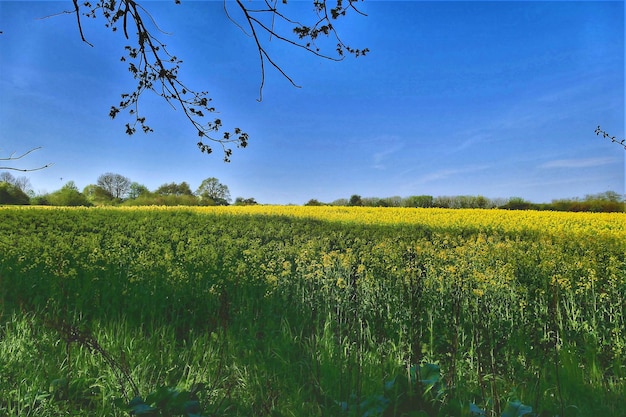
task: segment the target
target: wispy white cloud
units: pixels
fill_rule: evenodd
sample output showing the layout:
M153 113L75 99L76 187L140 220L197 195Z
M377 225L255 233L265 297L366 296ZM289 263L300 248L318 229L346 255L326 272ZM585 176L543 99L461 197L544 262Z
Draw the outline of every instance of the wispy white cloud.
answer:
M457 146L450 149L449 153L454 153L464 151L475 146L483 146L488 143L493 142L492 136L483 132L473 133L466 136L464 138Z
M372 167L381 170L386 169L386 165L389 161L392 155L403 149L404 143L396 137L392 136L393 137L386 137L380 138L380 142L386 147L384 149L373 154L373 162Z
M469 166L464 168L456 169L444 169L423 175L417 178L415 182L419 184L423 184L446 179L457 176L476 172L485 170L490 167L486 165L479 165L477 166Z
M609 165L614 164L620 162L618 158L607 157L605 158L593 158L571 159L562 159L550 161L543 164L538 167L544 169L565 168L585 168Z

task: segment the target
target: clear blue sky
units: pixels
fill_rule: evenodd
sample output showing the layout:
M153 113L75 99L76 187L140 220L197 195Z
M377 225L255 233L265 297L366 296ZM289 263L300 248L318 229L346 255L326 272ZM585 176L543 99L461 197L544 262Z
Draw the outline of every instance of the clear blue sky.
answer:
M122 113L113 121L107 116L111 105L119 102L119 94L132 90L136 84L120 60L125 39L103 27L104 20L83 20L83 31L93 48L81 42L74 14L39 19L72 8L70 0L62 2L0 1L0 157L38 146L44 147L19 163L25 168L53 162L52 168L26 174L36 192L54 191L71 179L82 189L106 172L119 173L152 189L164 183L187 181L194 190L205 177L216 177L230 188L232 196L253 197L260 203L302 204L312 198L327 202L357 194L366 197L429 195L483 195L490 198L518 196L538 203L610 190L624 193L625 150L593 134L597 124L619 137L624 137L624 54L624 2L477 2L365 1L359 6L368 17L355 16L337 25L344 41L355 47L369 47L370 55L356 59L349 57L340 63L321 60L272 40L273 57L302 88L294 88L274 70L268 69L262 103L257 101L261 73L254 43L224 16L222 1L153 1L144 3L166 34L163 39L172 53L184 60L180 76L190 87L208 91L226 127L239 126L251 135L248 149L235 149L231 164L223 164L219 150L209 157L196 149L197 136L180 111L173 111L158 99L146 94L140 108L156 132L127 137L122 126L130 120ZM289 1L286 10L307 11L312 1Z

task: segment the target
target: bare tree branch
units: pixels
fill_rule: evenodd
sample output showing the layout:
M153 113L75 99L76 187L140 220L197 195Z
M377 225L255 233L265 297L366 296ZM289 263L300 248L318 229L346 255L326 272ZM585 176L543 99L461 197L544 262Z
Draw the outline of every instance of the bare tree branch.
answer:
M336 61L344 60L344 50L356 56L365 55L370 49L352 49L342 41L330 20L346 15L347 8L342 8L343 0L337 0L337 7L330 10L330 17L327 5L327 0L314 0L314 4L318 18L317 22L310 27L289 18L276 9L276 0L272 6L268 0L264 0L267 9L248 9L241 0L236 0L237 4L241 10L251 30L251 34L247 33L240 24L231 17L224 1L224 8L229 19L247 35L253 38L256 44L260 58L261 74L259 101L262 101L262 92L265 82L265 59L284 77L295 87L300 87L277 63L273 61L261 41L259 34L260 30L269 35L269 39L275 38L297 48L303 49L312 54L321 58ZM337 43L337 57L322 53L320 48L316 45L315 40L321 35L328 37L332 35ZM292 30L299 40L293 40L276 32L275 23L277 17L284 22L294 26ZM269 27L255 16L259 14L266 14L271 13L271 23ZM348 7L356 11L360 14L366 15L354 7L354 1L350 0Z
M93 47L93 44L92 44L86 40L83 32L81 23L80 14L80 7L78 1L79 0L73 0L73 3L75 8L75 12L77 19L77 23L82 41Z
M19 160L25 157L31 153L38 150L43 147L37 147L29 150L21 155L15 156L15 152L11 153L8 157L0 158L0 161L14 161ZM7 166L0 166L0 170L10 170L24 172L29 172L41 170L49 167L53 165L53 163L49 163L40 167L28 169L18 168Z
M275 33L271 30L266 28L263 24L253 17L251 15L249 10L247 10L240 0L237 0L237 4L239 5L247 20L249 25L258 50L260 60L261 72L261 80L259 92L259 97L258 101L262 101L262 93L265 82L265 58L275 68L295 87L300 88L271 58L267 52L261 44L254 25L255 22L261 27L269 32L270 36ZM289 43L290 41L282 38Z
M612 142L622 146L626 151L626 139L619 140L614 136L609 135L608 133L602 130L600 126L598 126L595 131L596 135L601 135L605 138L609 138Z

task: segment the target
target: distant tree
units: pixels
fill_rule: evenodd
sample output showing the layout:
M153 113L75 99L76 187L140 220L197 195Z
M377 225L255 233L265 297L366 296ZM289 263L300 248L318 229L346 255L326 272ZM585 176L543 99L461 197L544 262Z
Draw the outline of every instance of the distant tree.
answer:
M100 186L93 184L91 184L86 186L83 190L83 194L87 199L89 201L94 204L110 204L113 202L114 198L111 193Z
M393 196L391 197L387 197L382 199L383 202L384 200L384 206L389 207L401 207L402 203L402 197L398 196Z
M371 207L386 207L388 206L388 202L384 199L383 199L376 197L363 197L365 198L361 198L361 204L362 206Z
M349 206L363 206L363 202L361 196L355 194L351 196L348 203Z
M256 205L258 204L254 198L249 198L237 197L235 200L234 205L239 206L245 206Z
M500 207L504 205L508 202L508 199L499 197L497 198L491 198L490 201L490 207L492 208L496 208Z
M126 39L130 39L130 35L136 35L130 45L125 46L125 54L121 60L128 63L128 68L138 85L132 92L122 94L120 103L112 106L109 114L113 119L121 110L128 110L132 122L126 124L126 134L133 135L139 126L140 130L147 133L152 130L139 110L139 100L144 92L150 91L161 97L172 107L180 108L197 133L198 140L197 145L202 152L213 152L207 141L212 141L222 146L225 161L229 161L232 151L229 146L233 143L239 147L246 147L249 135L237 127L231 132L218 133L222 127L221 119L206 122L203 118L216 110L206 92L198 92L187 86L179 77L181 60L169 52L164 43L157 36L161 30L143 3L136 0L96 0L89 2L73 0L74 10L65 13L75 13L79 33L83 41L91 46L83 31L83 18L95 18L100 15L105 21L106 26L116 32L122 32ZM313 0L313 25L297 23L307 16L289 14L287 8L292 2L263 1L260 5L242 0L233 2L224 2L224 9L228 18L252 39L257 49L260 62L261 74L259 101L262 97L266 65L273 67L295 86L295 82L289 77L269 54L267 44L272 40L278 41L326 59L341 60L347 52L356 56L367 54L368 50L351 48L341 40L337 31L337 20L349 13L363 14L357 9L355 0L336 0L333 5L330 0ZM330 55L323 53L316 41L324 37L330 38L334 53ZM237 11L240 21L235 21Z
M79 191L77 187L73 181L69 181L59 190L52 193L47 196L48 201L53 205L60 206L88 206L92 205L86 197Z
M218 179L214 177L210 177L202 181L201 185L197 189L195 194L204 200L212 200L215 205L228 205L231 200L229 189L226 185L220 183Z
M179 184L174 182L161 185L155 192L155 194L165 196L193 196L193 192L191 191L190 186L184 181Z
M520 197L511 197L506 204L500 207L504 209L519 210L529 210L537 208L533 203L527 201Z
M324 205L324 204L320 202L316 199L310 199L306 204L305 202L305 206L320 206Z
M150 193L149 189L145 186L136 182L132 182L129 187L128 198L130 199L134 199L138 198L143 195L144 196L149 194Z
M626 211L626 200L618 193L612 191L608 191L603 193L586 195L583 199L578 198L560 199L554 200L545 206L546 209L560 211L583 212L622 212Z
M9 184L13 184L15 180L14 176L9 172L7 171L3 171L5 172L0 172L0 182L8 183Z
M553 199L549 205L548 208L552 210L561 211L581 211L580 206L580 201L577 197L573 199Z
M459 195L451 198L451 208L486 208L490 207L491 203L488 198L482 196L464 195Z
M14 185L19 188L23 192L28 194L31 190L32 192L32 187L29 178L24 176L20 176L15 178Z
M619 194L619 193L612 191L607 191L602 193L596 194L586 195L585 198L586 201L597 200L620 203L625 201L625 196Z
M18 187L11 183L4 181L0 181L0 204L15 205L27 205L31 202L29 196L25 193Z
M31 186L30 181L26 176L14 177L9 171L5 171L0 173L0 182L5 182L19 188L22 192L27 193L31 190Z
M178 187L177 183L173 182L169 183L163 184L156 189L154 193L158 195L166 196L169 195L176 195L178 191Z
M491 206L491 203L489 199L483 196L480 195L475 197L474 202L474 208L487 208Z
M452 208L454 203L454 198L449 196L438 196L434 198L433 203L433 207L442 208Z
M348 206L349 204L349 203L348 199L342 198L335 200L330 204L333 206Z
M31 197L30 202L31 205L38 205L47 206L52 204L49 200L49 195L43 194L45 195L38 195Z
M143 194L134 199L128 199L123 202L122 205L127 206L196 206L200 205L200 201L195 195L161 195L154 193L149 193L147 194Z
M62 186L61 190L77 191L77 192L79 191L74 181L71 180L67 182Z
M178 186L178 190L176 194L177 195L183 195L192 196L193 194L192 190L187 182L183 181Z
M127 194L130 188L131 183L130 179L126 177L119 174L111 173L105 173L98 177L97 185L106 191L115 199L123 199Z
M420 195L416 196L410 196L403 200L403 206L407 207L422 208L426 208L433 207L434 203L434 199L433 196L427 195Z

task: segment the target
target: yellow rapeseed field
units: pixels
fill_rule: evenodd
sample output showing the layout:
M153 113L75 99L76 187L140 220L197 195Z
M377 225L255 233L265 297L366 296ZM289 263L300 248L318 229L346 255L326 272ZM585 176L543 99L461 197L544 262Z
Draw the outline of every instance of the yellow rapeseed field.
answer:
M421 225L438 228L464 228L493 229L514 232L530 230L556 235L561 234L572 235L607 234L626 239L626 213L585 213L538 211L515 211L492 209L449 209L427 208L390 208L311 206L260 206L209 207L193 208L194 211L212 213L255 215L290 216L304 218L311 218L328 221L377 225L403 224L412 225Z
M551 211L483 209L404 208L312 206L255 205L249 206L171 207L167 206L112 207L107 209L115 210L148 211L165 211L188 210L199 213L239 215L288 216L300 218L309 218L326 221L372 225L422 225L433 228L451 229L460 228L514 232L535 231L553 235L577 236L586 235L602 235L626 239L626 213L555 212ZM87 210L91 208L62 208L66 210ZM59 211L59 207L40 206L37 208L48 208ZM22 209L30 209L27 205ZM15 210L15 206L9 208Z

